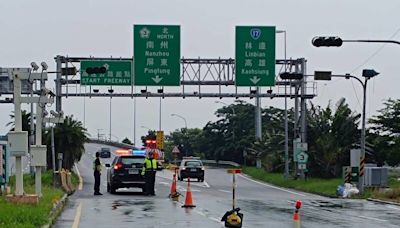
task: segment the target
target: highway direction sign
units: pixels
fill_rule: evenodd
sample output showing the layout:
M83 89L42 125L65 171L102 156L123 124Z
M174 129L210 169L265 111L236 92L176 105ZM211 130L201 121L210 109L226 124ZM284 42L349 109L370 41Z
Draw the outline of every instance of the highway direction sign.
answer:
M134 70L135 74L134 81L134 85L151 86L180 86L180 26L162 25L134 25L134 63L135 61Z
M275 27L271 26L236 26L236 38L235 61L235 82L236 86L275 86Z
M302 151L300 152L296 155L297 159L297 162L300 163L306 163L308 162L308 158L309 156L306 152Z
M81 77L81 85L126 85L124 86L132 85L132 61L126 60L113 60L109 61L91 60L82 60L80 69Z

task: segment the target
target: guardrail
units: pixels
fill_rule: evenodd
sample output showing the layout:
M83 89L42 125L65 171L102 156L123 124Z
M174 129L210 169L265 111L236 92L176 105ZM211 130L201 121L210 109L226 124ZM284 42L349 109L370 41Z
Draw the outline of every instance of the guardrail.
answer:
M131 149L138 149L135 146L128 144L120 142L111 141L101 140L97 139L89 138L88 142L91 143L102 144L117 147Z
M241 165L235 162L231 161L221 161L221 160L217 162L216 160L205 160L201 159L201 160L204 165L213 166L224 166L233 167L231 166L236 167L241 167ZM176 161L178 165L180 164L181 160L178 160Z

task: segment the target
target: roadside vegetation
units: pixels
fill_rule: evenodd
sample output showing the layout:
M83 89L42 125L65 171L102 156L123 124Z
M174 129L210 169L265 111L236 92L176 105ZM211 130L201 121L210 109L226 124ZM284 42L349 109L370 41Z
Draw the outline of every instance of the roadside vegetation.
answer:
M49 214L53 207L53 204L57 202L61 199L64 194L62 190L58 188L54 188L52 185L52 176L51 172L46 172L42 174L42 190L43 196L37 205L15 204L9 203L5 201L5 196L0 196L0 227L26 228L35 227L39 227L48 223ZM27 173L24 177L24 189L26 194L34 194L35 190L35 182L34 177ZM10 186L15 186L15 176L10 179ZM14 189L11 190L14 192Z

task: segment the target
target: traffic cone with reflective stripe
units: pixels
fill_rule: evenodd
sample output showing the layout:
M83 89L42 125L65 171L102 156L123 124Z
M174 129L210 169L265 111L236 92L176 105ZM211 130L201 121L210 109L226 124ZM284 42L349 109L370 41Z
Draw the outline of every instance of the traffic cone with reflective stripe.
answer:
M171 187L171 191L169 196L172 200L177 201L179 201L179 195L180 195L177 191L176 175L175 173L173 176L173 181Z
M192 194L190 184L190 178L188 178L188 185L186 194L185 203L182 207L187 208L191 208L196 207L193 203Z

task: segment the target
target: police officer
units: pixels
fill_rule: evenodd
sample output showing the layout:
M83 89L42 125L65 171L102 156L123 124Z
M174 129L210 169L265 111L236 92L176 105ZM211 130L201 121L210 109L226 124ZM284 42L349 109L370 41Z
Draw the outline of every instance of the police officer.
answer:
M100 184L101 170L102 168L99 157L100 155L100 153L98 152L96 152L96 158L93 162L94 178L95 181L94 186L94 195L102 195L102 193L100 193Z
M141 174L145 177L145 195L148 195L155 196L155 192L154 188L155 182L156 171L158 167L157 161L154 157L154 153L149 151L148 156L144 161L142 172Z

